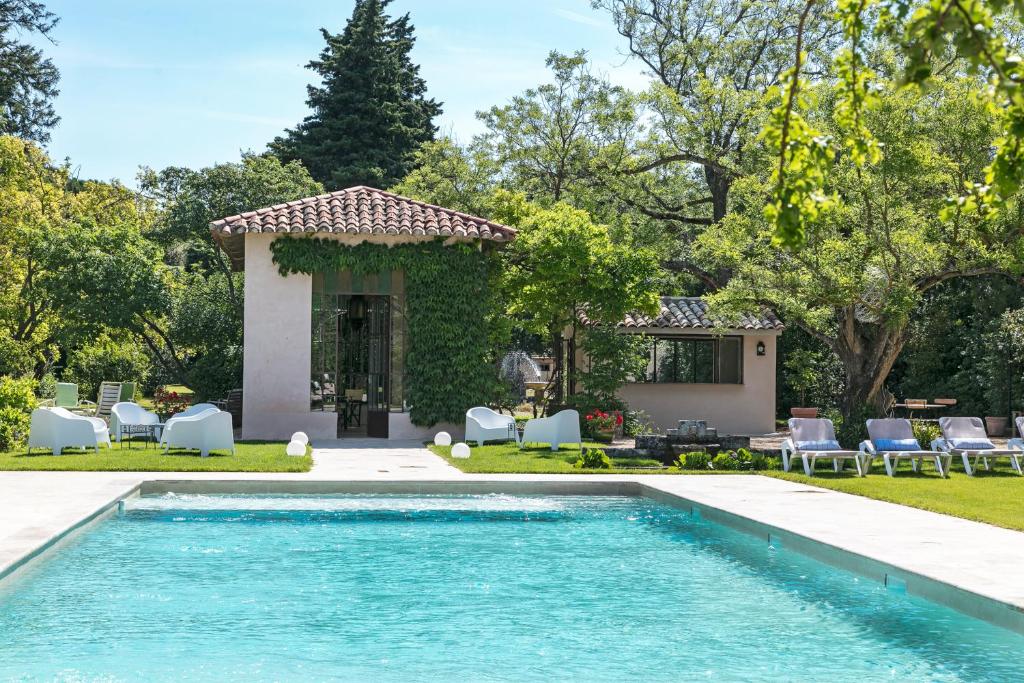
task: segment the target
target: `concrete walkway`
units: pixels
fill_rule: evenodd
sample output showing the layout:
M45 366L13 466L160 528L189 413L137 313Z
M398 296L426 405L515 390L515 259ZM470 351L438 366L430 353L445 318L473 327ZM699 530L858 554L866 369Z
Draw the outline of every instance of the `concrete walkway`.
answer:
M493 482L499 486L536 482L620 482L645 486L648 495L679 497L698 507L703 515L765 536L774 535L773 544L807 553L882 581L896 579L915 592L1004 625L1015 619L1023 624L1024 600L1024 533L773 478L744 475L469 475L458 471L417 443L346 442L314 443L314 467L310 473L288 474L240 473L168 473L0 472L0 578L11 571L28 555L52 543L59 535L132 491L144 481L389 481L419 483ZM980 608L971 593L989 599Z

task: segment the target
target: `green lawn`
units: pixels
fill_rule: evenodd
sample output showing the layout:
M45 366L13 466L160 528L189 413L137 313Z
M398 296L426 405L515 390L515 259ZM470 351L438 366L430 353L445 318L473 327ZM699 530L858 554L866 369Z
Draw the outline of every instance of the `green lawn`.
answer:
M580 455L579 449L572 447L562 447L558 452L552 452L549 447L531 447L521 450L513 443L486 445L482 447L471 446L471 457L467 459L452 458L450 454L451 447L429 446L431 450L462 471L469 473L552 473L575 474L585 473L608 474L637 473L678 473L676 469L643 469L651 467L660 467L661 463L655 460L643 459L613 459L613 469L577 469L573 465ZM602 448L601 444L585 443L583 447Z
M923 474L913 474L905 463L895 477L889 478L881 465L877 463L870 474L862 479L851 474L837 474L831 471L822 471L811 478L801 473L765 472L761 474L915 507L1018 530L1024 530L1024 477L1014 474L1004 460L990 472L983 471L971 478L955 466L948 479L940 479L928 464Z
M218 451L211 452L207 458L201 458L197 452L172 449L166 454L152 444L147 448L140 442L124 448L115 442L110 450L101 446L98 454L91 450L65 449L63 455L55 456L48 451L36 449L29 455L24 449L16 452L0 452L0 470L103 471L163 471L186 472L208 471L225 472L308 472L313 464L311 454L299 457L285 455L285 442L236 441L236 455Z

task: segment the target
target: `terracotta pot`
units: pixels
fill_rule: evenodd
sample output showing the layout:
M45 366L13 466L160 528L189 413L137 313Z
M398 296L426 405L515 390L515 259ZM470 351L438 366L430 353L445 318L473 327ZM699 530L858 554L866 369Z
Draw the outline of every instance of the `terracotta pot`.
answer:
M798 418L818 418L818 408L814 407L794 407L790 409L791 417Z
M1008 418L1004 417L987 416L985 419L986 430L989 436L1004 436L1006 432L1008 423Z

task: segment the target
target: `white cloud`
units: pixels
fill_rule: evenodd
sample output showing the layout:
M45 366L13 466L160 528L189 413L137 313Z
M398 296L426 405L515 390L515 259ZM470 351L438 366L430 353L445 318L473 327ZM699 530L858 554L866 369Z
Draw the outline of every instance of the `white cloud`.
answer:
M609 21L603 21L595 17L570 10L562 8L556 8L551 11L556 15L571 22L583 25L601 28L610 28Z

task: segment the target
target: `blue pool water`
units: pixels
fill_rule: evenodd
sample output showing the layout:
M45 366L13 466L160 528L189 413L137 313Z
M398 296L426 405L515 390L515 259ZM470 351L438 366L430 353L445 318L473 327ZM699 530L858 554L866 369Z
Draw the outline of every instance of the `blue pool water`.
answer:
M463 496L167 496L139 499L22 578L0 589L0 680L374 680L520 680L987 681L1024 679L1024 637L807 559L791 551L770 549L765 541L690 516L687 512L640 498Z

